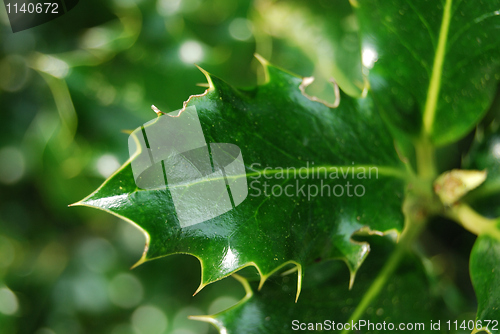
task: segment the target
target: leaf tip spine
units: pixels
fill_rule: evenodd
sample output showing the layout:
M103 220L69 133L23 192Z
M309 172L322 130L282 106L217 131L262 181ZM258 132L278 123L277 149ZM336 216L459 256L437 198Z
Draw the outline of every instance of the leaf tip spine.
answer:
M270 63L264 57L257 53L254 53L254 56L259 62L262 66L264 71L264 82L267 83L270 81L270 77L268 68L270 65Z
M195 292L193 293L193 297L194 296L200 292L207 284L208 283L203 283L202 281L199 286Z
M214 86L210 73L209 73L204 69L198 65L196 64L194 65L202 72L205 77L207 81L208 86L208 90L214 90Z
M297 271L298 275L297 286L297 290L296 294L295 303L297 303L299 297L301 292L302 284L303 273L302 266L301 264L297 264Z

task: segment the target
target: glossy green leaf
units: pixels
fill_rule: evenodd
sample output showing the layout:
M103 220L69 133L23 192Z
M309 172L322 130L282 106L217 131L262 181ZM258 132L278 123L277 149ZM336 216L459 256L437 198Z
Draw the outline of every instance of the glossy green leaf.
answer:
M493 218L500 217L500 130L496 122L483 131L479 131L475 138L471 149L464 161L463 165L465 169L487 170L487 180L477 189L472 191L465 199L468 202L477 210L484 215Z
M471 254L470 261L470 274L478 302L477 320L481 320L484 327L489 319L492 321L488 330L489 333L500 333L500 265L500 241L488 236L480 236L476 241Z
M500 1L471 1L449 0L444 1L396 0L360 0L354 1L361 29L363 64L369 71L369 80L374 97L386 120L404 136L418 137L422 134L437 145L450 143L462 137L473 128L485 113L493 98L499 77L500 47Z
M399 325L425 327L413 327L414 332L431 333L431 319L434 324L441 320L441 330L445 329L445 321L451 317L447 312L440 297L432 294L423 266L413 256L407 256L396 273L390 277L386 285L362 315L362 322L353 322L349 319L374 279L374 273L378 272L386 259L386 254L375 252L360 270L354 287L350 291L344 282L347 275L345 268L338 263L325 263L310 268L310 274L305 282L301 297L297 303L293 303L293 278L287 276L271 281L258 292L255 284L248 284L244 278L237 277L247 289L247 296L233 307L212 316L199 316L191 318L212 323L221 333L234 334L283 334L306 329L312 331L309 324L315 328L317 322L325 332L332 332L331 326L339 333L388 333L394 324L393 331L399 330ZM343 331L339 324L358 324L350 331ZM373 327L368 328L369 320ZM360 327L363 320L365 325Z
M362 73L359 34L359 27L351 5L348 0L322 1L281 1L267 0L256 3L259 14L258 27L275 37L283 39L287 46L274 45L271 51L264 42L258 44L258 52L267 57L272 56L272 61L282 64L290 57L291 46L296 46L310 59L314 67L313 76L321 81L326 83L333 78L344 92L352 96L361 96L365 86L365 81ZM330 87L328 87L328 91L333 98ZM300 58L300 63L304 63L304 59Z
M471 192L464 200L472 205L477 211L486 216L497 219L500 215L500 131L497 122L493 122L486 130L479 130L474 140L472 147L463 164L467 169L487 170L487 179L479 188ZM478 302L477 320L495 320L500 321L500 249L500 240L496 237L499 233L490 233L486 235L480 235L476 241L470 256L470 274ZM500 333L500 325L489 328L490 333ZM497 230L500 231L500 223L496 222ZM494 220L489 224L495 224Z
M196 107L206 140L210 143L232 143L240 147L245 165L247 179L249 188L249 196L237 207L217 217L196 225L180 228L169 189L151 190L138 189L134 181L130 163L125 164L95 192L77 204L103 209L138 226L145 232L148 242L141 262L174 253L187 253L196 256L202 264L202 282L200 287L224 277L243 267L253 265L260 271L262 284L274 271L288 263L297 264L300 279L302 266L318 259L340 258L345 261L354 275L369 251L369 244L351 241L352 234L362 229L383 234L390 231L401 232L403 225L402 206L405 172L380 117L374 112L370 98L354 99L342 94L339 108L331 109L304 96L299 88L302 79L264 63L268 78L265 84L250 90L237 90L217 78L208 76L210 87L204 96L192 96L186 105ZM298 173L294 174L292 170L284 174L279 170L293 167ZM279 192L289 185L287 196ZM345 172L335 178L334 170ZM331 192L326 189L325 185L331 185ZM264 193L265 181L269 186ZM370 166L372 175L368 175Z

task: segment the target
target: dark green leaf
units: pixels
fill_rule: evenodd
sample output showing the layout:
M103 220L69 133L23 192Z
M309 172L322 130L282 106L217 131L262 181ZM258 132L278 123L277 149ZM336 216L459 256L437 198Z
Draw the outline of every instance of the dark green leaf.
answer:
M483 215L493 218L498 218L500 213L500 132L497 123L493 122L486 130L479 130L469 153L465 159L463 164L466 169L487 170L487 180L477 189L472 191L464 200L468 202ZM477 320L500 320L500 271L499 267L500 259L500 241L494 235L479 236L472 250L470 258L470 274L478 302ZM500 325L496 325L496 329L490 325L490 333L500 333ZM497 229L500 230L500 223L497 223Z
M365 87L365 81L362 74L359 29L352 7L347 0L325 1L309 1L298 0L294 1L262 1L257 4L261 20L257 26L273 35L286 41L286 46L273 46L271 59L276 63L285 64L293 51L290 46L296 46L310 59L314 67L313 76L320 81L327 83L333 77L345 94L353 96L360 96ZM271 53L264 45L257 50L265 56ZM303 65L305 59L301 57L297 60ZM327 87L328 91L333 98L331 87Z
M193 319L210 322L222 333L233 334L272 334L290 333L297 329L298 323L314 324L319 323L328 326L348 323L353 325L349 319L374 279L374 273L378 272L386 259L386 254L375 252L360 270L354 287L350 291L344 282L347 275L345 268L338 263L324 263L311 268L300 298L296 304L293 303L293 297L290 292L294 287L292 278L286 276L279 280L281 282L271 281L258 292L254 283L250 287L244 279L239 278L247 288L247 296L235 306L212 316L193 317ZM430 292L430 286L421 264L413 256L408 256L399 269L389 280L378 296L370 305L361 318L367 325L350 332L355 333L389 333L389 323L394 324L394 331L401 324L416 326L417 323L426 326L417 332L427 333L431 332L431 320L435 323L441 320L441 330L446 329L445 322L450 316L446 312L442 300ZM385 330L369 330L368 321L374 324L386 324ZM322 327L325 332L333 331L327 327ZM341 328L335 327L335 332L341 332Z
M298 88L302 79L265 64L268 82L251 90L238 90L214 77L208 77L211 87L204 96L192 96L187 106L196 106L206 140L210 143L233 143L241 148L247 174L237 177L246 177L250 188L248 197L234 209L202 223L182 228L176 215L169 189L151 190L138 189L134 181L131 166L127 163L95 192L77 204L94 207L107 211L139 226L146 234L148 242L142 261L176 253L188 253L197 257L202 265L202 283L200 287L224 277L243 267L253 265L258 268L263 282L276 270L288 263L297 264L300 277L302 266L318 259L340 258L346 262L354 274L370 249L366 243L352 242L351 235L361 229L385 233L391 231L400 232L403 226L402 205L405 172L381 119L373 110L370 98L354 99L342 94L339 108L333 109L305 97ZM323 195L307 197L307 189L311 187L311 194L326 184L345 189L345 195L337 197L325 190ZM332 180L329 168L326 179L323 169L317 177L318 166L335 167L345 172L356 166L356 172ZM290 185L294 191L290 197L273 195L270 189ZM278 178L279 168L303 168L302 173L294 176L291 170L287 177ZM357 184L358 195L365 189L364 196L357 196L352 192ZM267 196L263 193L264 181L269 184ZM369 178L367 166L376 167ZM272 168L265 175L261 174L266 167ZM260 173L259 184L253 183ZM360 178L365 168L365 179Z
M486 131L479 131L475 139L472 147L463 164L466 169L487 170L487 179L478 189L474 190L465 198L473 207L484 215L493 218L500 217L500 130L494 122Z
M500 269L499 265L500 261L500 241L488 236L480 236L476 241L471 254L470 261L470 273L472 281L476 294L478 302L477 320L481 320L485 326L487 320L497 321L492 323L488 329L490 333L500 333Z
M410 135L416 138L422 134L429 137L434 144L441 145L455 141L471 130L484 114L492 101L499 75L500 50L498 46L500 42L500 1L471 1L449 0L444 1L396 0L361 0L354 1L361 29L363 63L369 70L369 81L376 101L386 119L405 136Z

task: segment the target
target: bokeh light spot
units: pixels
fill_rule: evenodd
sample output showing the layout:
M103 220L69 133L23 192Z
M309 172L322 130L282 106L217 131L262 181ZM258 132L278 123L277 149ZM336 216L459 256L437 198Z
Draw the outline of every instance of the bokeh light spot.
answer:
M106 292L107 281L103 277L96 274L84 274L79 276L72 283L74 302L78 309L86 311L99 312L105 309L109 304Z
M105 154L100 157L99 158L96 163L96 168L100 175L106 178L113 174L120 166L120 165L117 158L113 155L109 154Z
M22 151L15 147L5 147L0 150L0 182L7 184L11 184L15 183L21 179L24 174L25 170L25 161Z
M365 46L362 51L362 62L365 67L369 69L373 68L374 64L378 59L378 53L371 47Z
M499 160L500 160L500 141L496 142L493 146L492 152L494 157Z
M14 315L17 311L19 306L17 297L16 296L11 290L5 287L1 288L0 289L0 313L7 315Z
M187 41L182 44L180 48L179 53L180 58L184 63L191 64L198 62L202 60L204 56L203 49L200 43L199 43L195 41Z
M106 240L101 238L92 238L84 242L80 248L79 251L82 257L83 262L87 268L94 272L99 273L103 273L109 270L113 266L116 261L116 252L112 245Z
M231 296L221 296L214 300L210 305L208 309L208 314L214 314L223 311L239 302L239 299L236 298Z
M181 2L181 0L158 0L156 5L158 13L161 15L165 16L169 16L174 14L178 12L180 8Z
M121 273L114 277L110 283L108 287L108 292L111 302L116 305L123 308L128 308L133 307L140 303L143 297L143 288L141 283L136 277L131 274L125 273Z
M157 307L150 305L146 305L140 307L133 312L132 317L132 323L136 333L139 334L158 334L162 333L166 330L167 326L167 318L163 311Z
M250 21L244 18L236 18L230 23L229 28L229 32L230 34L234 39L243 41L247 40L251 38L253 34L252 31L252 26Z

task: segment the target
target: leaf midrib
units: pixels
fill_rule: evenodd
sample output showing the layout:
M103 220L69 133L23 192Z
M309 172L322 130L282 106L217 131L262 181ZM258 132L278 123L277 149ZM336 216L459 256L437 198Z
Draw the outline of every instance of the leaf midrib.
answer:
M434 122L439 94L441 86L441 82L442 72L446 50L447 39L448 35L451 18L451 14L452 0L446 0L443 12L443 17L439 35L438 44L435 55L433 65L431 77L428 89L423 118L423 126L424 136L430 136Z
M353 176L353 168L355 177L363 172L366 174L370 173L370 169L376 168L377 179L379 175L393 177L400 179L407 179L408 175L405 170L387 166L367 165L322 165L307 168L303 167L285 167L282 169L265 169L243 174L231 175L226 175L226 178L230 180L249 177L263 177L266 179L271 179L264 177L282 173L283 175L287 175L284 179L289 179L288 173L297 176L302 179L309 179L309 177L305 178L301 178L300 176L308 176L312 174L313 176L318 173L323 174L326 172L317 170L325 168L327 174L334 172L330 169L336 168L339 169L338 173L340 178L346 179ZM214 181L225 178L222 176L206 179L198 179L197 181L193 182L178 183L174 185L168 185L169 188L192 186L201 183ZM137 189L140 191L159 190L155 188L153 189ZM296 172L289 171L287 170L294 168ZM310 179L322 179L314 177ZM343 174L347 175L345 178Z

